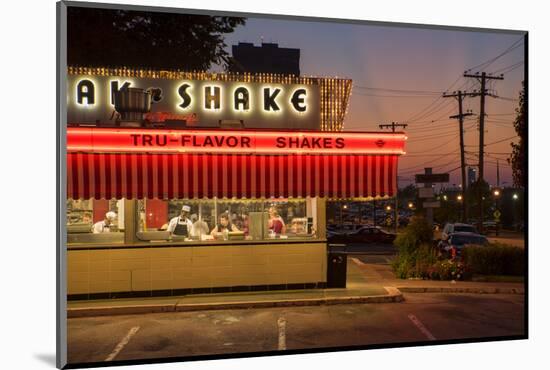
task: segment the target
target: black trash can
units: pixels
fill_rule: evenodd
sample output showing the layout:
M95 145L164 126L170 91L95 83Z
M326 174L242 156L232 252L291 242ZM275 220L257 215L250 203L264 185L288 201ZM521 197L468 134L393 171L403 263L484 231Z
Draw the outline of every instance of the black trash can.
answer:
M347 259L346 244L329 244L328 247L327 270L327 288L346 288L347 266Z

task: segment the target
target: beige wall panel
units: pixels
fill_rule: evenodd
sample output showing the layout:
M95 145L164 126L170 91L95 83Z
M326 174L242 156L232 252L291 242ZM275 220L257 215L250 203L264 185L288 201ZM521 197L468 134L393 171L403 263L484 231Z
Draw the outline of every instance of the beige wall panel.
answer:
M285 284L326 281L326 245L322 243L302 244L243 245L199 247L162 247L135 249L124 249L73 251L68 251L68 282L70 287L69 294L116 292L120 291L162 289L177 289L252 285Z

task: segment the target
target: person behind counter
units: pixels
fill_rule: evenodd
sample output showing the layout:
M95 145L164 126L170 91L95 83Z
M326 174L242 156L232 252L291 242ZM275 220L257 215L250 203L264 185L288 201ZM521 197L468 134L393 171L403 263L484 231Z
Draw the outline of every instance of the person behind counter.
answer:
M197 214L192 214L190 218L193 224L192 228L190 233L191 237L194 237L200 240L201 239L203 235L208 235L209 233L209 228L207 223L196 215Z
M219 222L212 230L210 234L213 235L224 232L225 231L231 231L236 232L240 231L235 225L229 222L229 215L226 213L224 213L219 216Z
M111 232L111 227L115 226L114 222L117 218L117 214L112 211L110 211L106 213L104 220L95 223L92 227L92 232L95 234L106 233Z
M270 231L277 235L277 234L282 235L286 234L286 226L276 207L270 207L269 210L269 216L268 227Z
M189 237L193 224L191 220L190 220L188 216L191 210L191 208L187 205L183 205L181 211L180 215L172 218L169 223L167 230L173 235L180 236L184 236Z

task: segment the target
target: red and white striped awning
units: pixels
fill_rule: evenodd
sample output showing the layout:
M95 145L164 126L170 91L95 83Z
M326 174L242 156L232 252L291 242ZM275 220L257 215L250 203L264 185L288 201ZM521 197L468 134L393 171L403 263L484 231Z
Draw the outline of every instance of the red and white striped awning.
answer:
M67 194L69 198L98 199L126 198L131 199L161 199L231 197L243 198L296 197L317 196L333 198L359 198L393 196L397 189L397 172L398 154L393 147L388 154L318 154L312 150L310 154L297 153L281 154L191 153L171 152L167 153L147 152L110 152L81 147L77 150L72 149L73 137L70 131L68 137L67 170Z
M251 155L165 154L149 154L67 153L68 197L73 199L82 198L108 199L115 198L156 198L161 199L219 197L256 198L263 197L295 197L316 196L336 198L351 198L385 196L392 196L396 191L397 159L396 155Z

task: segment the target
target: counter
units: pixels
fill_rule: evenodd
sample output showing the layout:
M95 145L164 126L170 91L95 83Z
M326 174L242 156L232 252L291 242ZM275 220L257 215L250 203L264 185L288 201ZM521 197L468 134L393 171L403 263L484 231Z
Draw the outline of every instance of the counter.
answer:
M159 296L238 291L321 288L326 286L326 241L321 239L302 240L282 239L271 239L262 241L160 242L124 244L109 243L91 244L72 244L68 246L67 257L68 299L91 299L146 296Z

